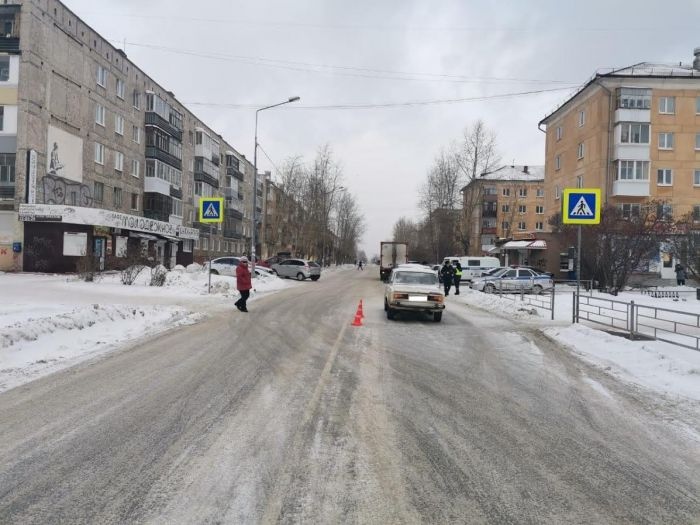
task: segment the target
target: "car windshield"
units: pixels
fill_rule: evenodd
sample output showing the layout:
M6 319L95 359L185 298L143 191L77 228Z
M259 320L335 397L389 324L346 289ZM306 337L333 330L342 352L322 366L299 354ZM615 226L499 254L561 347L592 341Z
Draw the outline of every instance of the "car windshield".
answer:
M431 273L409 272L398 272L394 278L394 283L401 284L435 285L438 281L437 275Z

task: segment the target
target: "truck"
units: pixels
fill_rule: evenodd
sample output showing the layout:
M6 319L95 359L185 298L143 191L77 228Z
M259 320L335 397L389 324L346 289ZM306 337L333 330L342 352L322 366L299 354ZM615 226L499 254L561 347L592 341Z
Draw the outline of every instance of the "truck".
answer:
M380 242L380 277L381 281L386 281L394 268L401 264L406 264L408 261L408 244L404 242Z

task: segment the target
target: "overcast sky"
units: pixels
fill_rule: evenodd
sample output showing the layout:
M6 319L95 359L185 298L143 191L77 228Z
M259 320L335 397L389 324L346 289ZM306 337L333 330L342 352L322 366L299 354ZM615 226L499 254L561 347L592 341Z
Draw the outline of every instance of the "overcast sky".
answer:
M377 252L380 240L390 240L393 223L402 216L417 217L418 190L438 151L460 137L465 126L480 118L497 133L499 148L505 163L536 165L544 163L544 136L537 128L537 123L598 69L624 66L639 62L691 62L694 47L699 46L700 1L564 1L360 0L261 0L251 1L217 0L63 0L77 15L120 48L125 40L128 57L252 160L254 108L301 96L301 102L259 114L259 143L277 167L292 155L311 160L320 145L329 144L344 170L346 187L357 197L368 227L360 246L371 256ZM312 106L373 105L486 97L559 88L544 93L450 103L359 109L319 109ZM264 155L259 155L260 170L275 170Z

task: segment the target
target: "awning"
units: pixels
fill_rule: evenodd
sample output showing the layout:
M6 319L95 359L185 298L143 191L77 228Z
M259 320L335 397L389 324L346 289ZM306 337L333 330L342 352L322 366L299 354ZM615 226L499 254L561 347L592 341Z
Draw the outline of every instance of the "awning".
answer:
M129 234L130 237L134 237L144 239L158 241L156 240L160 240L159 238L153 235L143 233L130 231Z
M535 240L526 248L531 249L547 249L547 244L545 240Z
M502 249L510 250L517 249L526 249L532 241L528 240L520 240L518 241L510 241L501 246Z

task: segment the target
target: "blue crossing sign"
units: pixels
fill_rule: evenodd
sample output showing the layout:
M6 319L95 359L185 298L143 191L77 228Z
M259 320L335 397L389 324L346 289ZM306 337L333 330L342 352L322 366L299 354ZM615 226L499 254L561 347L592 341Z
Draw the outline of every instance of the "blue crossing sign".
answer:
M601 192L600 188L575 188L577 189L563 189L563 203L562 218L564 224L593 225L600 223L601 215Z
M199 199L199 222L204 223L223 223L223 198L203 198L205 197Z

